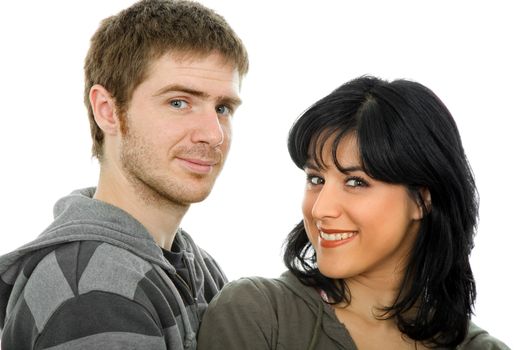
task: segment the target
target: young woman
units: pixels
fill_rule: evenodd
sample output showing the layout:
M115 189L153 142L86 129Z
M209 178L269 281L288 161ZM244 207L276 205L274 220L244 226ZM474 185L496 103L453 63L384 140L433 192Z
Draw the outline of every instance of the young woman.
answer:
M432 91L420 84L404 80L389 82L372 77L362 77L346 83L312 106L296 121L290 132L288 146L293 162L307 174L303 207L303 219L288 236L284 258L288 271L278 279L249 278L230 283L211 304L204 318L199 335L199 349L423 349L427 348L468 349L509 349L504 344L470 322L476 291L469 260L478 213L477 191L455 122L446 107Z

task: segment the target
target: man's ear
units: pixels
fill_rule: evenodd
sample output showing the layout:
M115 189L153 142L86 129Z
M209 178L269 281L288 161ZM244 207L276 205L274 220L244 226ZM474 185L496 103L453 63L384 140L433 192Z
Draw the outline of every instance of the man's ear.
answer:
M425 187L426 188L420 188L418 191L417 200L416 200L418 208L418 213L416 214L416 218L417 220L421 220L426 214L430 213L432 205L431 200L431 195L429 189Z
M104 134L111 135L117 135L119 131L119 120L115 104L112 95L101 85L97 84L92 86L89 95L90 101L94 116L95 121Z

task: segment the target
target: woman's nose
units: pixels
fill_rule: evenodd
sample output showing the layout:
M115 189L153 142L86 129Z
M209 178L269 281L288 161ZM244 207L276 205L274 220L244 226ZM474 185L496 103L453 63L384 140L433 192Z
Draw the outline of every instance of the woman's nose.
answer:
M341 209L338 197L334 191L336 191L336 189L328 184L325 184L318 194L312 207L312 216L316 219L321 220L325 218L333 218L338 217L341 213Z

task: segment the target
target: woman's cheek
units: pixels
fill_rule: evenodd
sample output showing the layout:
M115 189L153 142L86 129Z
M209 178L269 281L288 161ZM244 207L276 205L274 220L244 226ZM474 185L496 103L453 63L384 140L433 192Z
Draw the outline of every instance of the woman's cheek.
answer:
M310 243L316 247L317 243L317 228L312 216L312 209L315 202L315 197L310 192L309 194L307 189L304 197L302 205L303 216L303 220L306 232Z

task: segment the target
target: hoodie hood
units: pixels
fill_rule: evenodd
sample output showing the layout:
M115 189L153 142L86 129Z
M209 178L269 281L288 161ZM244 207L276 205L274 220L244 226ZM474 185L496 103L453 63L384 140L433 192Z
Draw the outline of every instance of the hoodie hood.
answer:
M60 199L54 206L54 222L41 234L35 240L0 258L0 277L5 280L3 276L8 271L16 267L28 254L44 248L76 241L103 241L128 250L146 260L156 264L167 270L174 270L173 266L163 257L162 251L153 239L144 226L123 210L104 202L94 199L95 187L74 191L69 195Z

